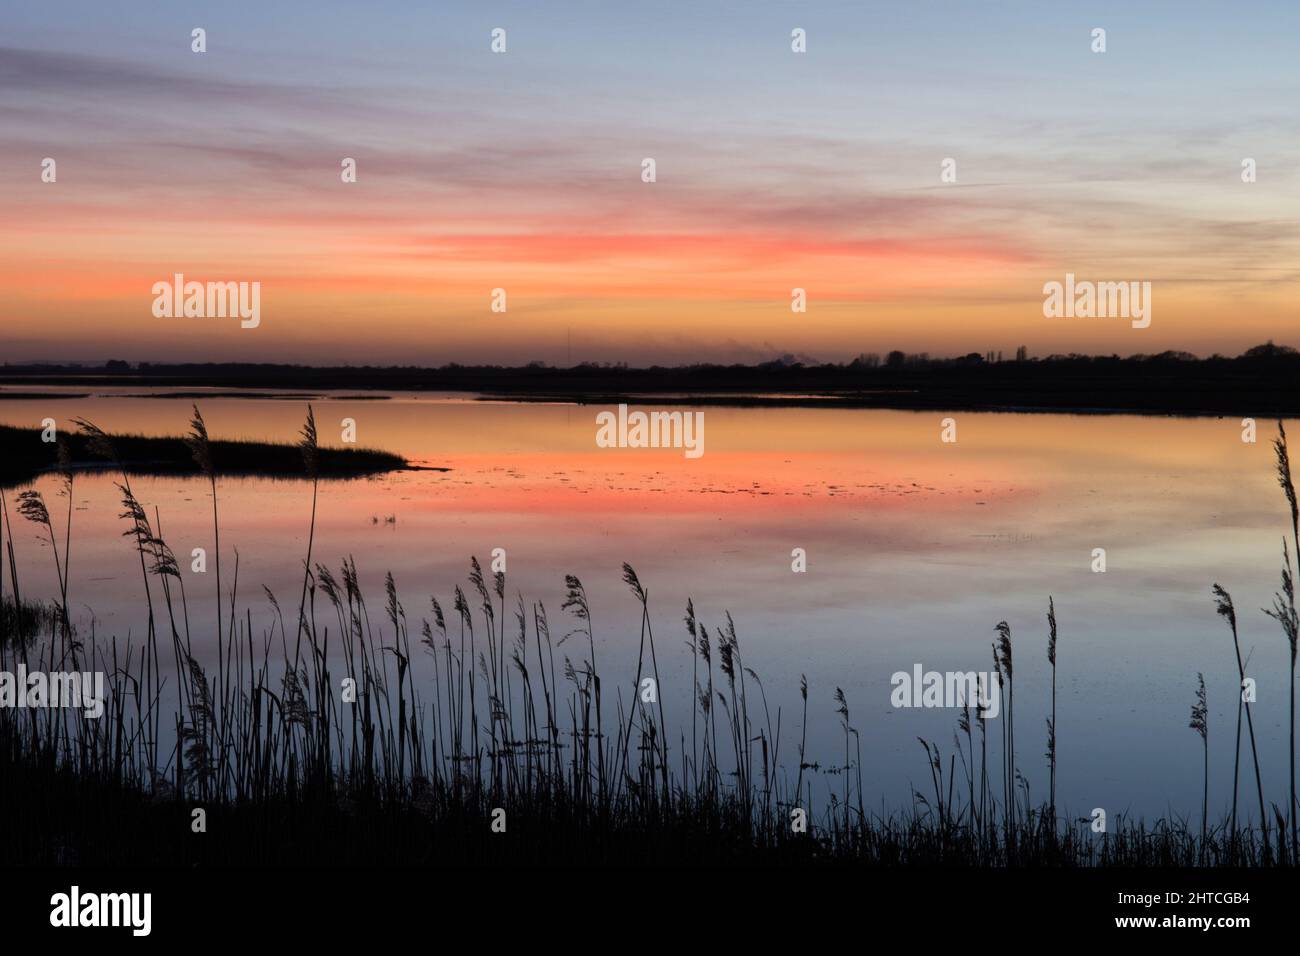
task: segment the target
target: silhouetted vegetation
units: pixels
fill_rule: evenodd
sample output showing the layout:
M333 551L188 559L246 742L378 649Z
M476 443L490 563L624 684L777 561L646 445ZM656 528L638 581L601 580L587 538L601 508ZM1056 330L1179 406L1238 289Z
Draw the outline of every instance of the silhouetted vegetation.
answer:
M409 617L390 572L385 578L382 614L371 615L356 563L345 559L337 570L313 561L314 510L297 613L266 589L267 623L257 623L234 585L215 622L191 621L179 563L134 493L117 439L82 421L79 446L115 467L127 535L139 561L142 604L138 631L108 638L78 635L70 624L68 570L74 540L33 489L4 506L6 607L22 608L12 522L31 521L49 541L61 592L37 642L0 639L0 671L24 666L105 672L106 710L98 721L70 709L0 709L0 813L8 862L81 864L242 863L855 863L875 865L1086 866L1270 865L1297 859L1286 810L1244 826L1232 821L1200 821L1111 819L1105 833L1092 832L1089 819L1062 819L1054 803L1032 804L1017 749L1013 685L1013 636L1004 621L989 630L1004 704L995 741L981 700L961 707L952 754L922 739L931 786L905 813L874 811L850 702L841 689L815 695L813 706L835 707L844 733L843 760L807 754L808 684L801 679L800 743L792 755L786 714L771 708L730 614L709 623L688 599L683 622L692 664L692 713L668 724L648 593L630 565L621 570L640 628L638 665L631 680L608 682L597 669L594 615L581 580L566 575L559 621L540 602L508 601L506 576L471 561L466 590L457 584L447 605L432 595ZM196 411L184 448L215 493L223 459ZM1275 611L1295 655L1294 574L1287 552ZM314 489L322 458L311 413L294 452ZM1058 640L1055 604L1048 602L1043 643L1055 676ZM807 783L813 773L835 775L841 784L818 806ZM1284 432L1277 441L1279 478L1294 503ZM1191 725L1204 737L1209 732L1202 681ZM1230 597L1216 585L1215 609L1237 629ZM1055 716L1048 726L1048 766L1057 773ZM193 837L193 809L205 810L209 837ZM71 500L75 474L60 457L62 492ZM26 612L0 616L7 629ZM218 501L213 495L214 536L219 533Z
M767 405L827 405L911 409L959 409L1283 415L1300 412L1300 352L1271 342L1249 349L1240 356L1203 358L1177 351L1127 356L1052 355L1033 359L1023 346L1005 362L997 351L936 359L925 353L865 353L845 363L819 363L807 357L790 356L757 365L700 364L674 367L629 368L625 363L584 363L564 369L536 362L520 367L445 365L439 368L403 367L331 367L230 363L203 364L117 363L112 368L44 365L0 366L0 382L29 386L39 383L77 385L131 384L194 389L198 387L469 391L522 399L568 400L590 403L616 403L634 396L653 396L658 404L688 400L692 404Z
M27 646L39 635L55 626L59 620L60 611L56 605L19 600L9 595L0 595L0 641L14 649L20 649Z
M210 444L225 474L233 476L302 477L302 464L298 450L293 444L237 440L215 440ZM193 459L184 438L131 435L114 435L111 440L121 456L120 465L130 474L198 474L200 469ZM0 487L13 486L31 481L37 475L57 468L57 443L43 441L41 429L0 425ZM321 476L328 478L354 478L407 468L409 464L401 456L373 449L355 448L321 448L320 453ZM74 433L65 438L70 468L103 468L105 463L89 452L86 436Z

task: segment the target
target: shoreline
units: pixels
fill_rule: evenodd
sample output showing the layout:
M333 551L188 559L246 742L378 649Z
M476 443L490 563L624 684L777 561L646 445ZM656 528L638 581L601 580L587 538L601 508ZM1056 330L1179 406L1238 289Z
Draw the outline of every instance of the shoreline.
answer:
M1233 357L1198 358L1182 351L1120 356L1057 355L1007 360L974 354L935 360L924 354L863 354L850 363L808 364L790 358L766 363L631 367L623 363L582 363L564 368L536 362L521 366L443 364L439 366L311 366L265 363L112 363L106 366L0 365L0 397L26 401L59 398L110 387L141 398L233 398L381 400L393 393L463 395L469 400L589 404L661 404L727 407L797 407L1026 413L1287 417L1300 415L1300 351L1270 342Z
M1162 417L1213 418L1241 416L1261 418L1300 418L1300 392L1289 400L1258 405L1239 400L1212 407L1191 401L1100 404L1062 403L1020 394L1010 401L986 401L964 394L939 391L923 395L916 392L842 392L790 394L781 391L751 392L747 394L642 390L625 392L553 392L491 391L464 386L395 389L379 384L370 387L375 391L456 392L476 402L516 404L557 404L581 406L663 406L745 408L797 408L934 412L970 412L1008 414L1119 415ZM329 394L318 389L267 394L258 390L260 386L235 387L218 392L172 392L123 394L26 391L10 393L0 390L0 401L70 400L91 401L103 398L145 400L178 400L219 399L293 401L390 401L392 394ZM349 389L367 388L352 382Z

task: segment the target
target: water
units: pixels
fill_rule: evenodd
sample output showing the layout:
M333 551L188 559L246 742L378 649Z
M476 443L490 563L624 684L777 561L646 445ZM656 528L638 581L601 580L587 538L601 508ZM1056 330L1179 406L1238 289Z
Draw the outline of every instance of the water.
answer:
M467 396L388 393L376 400L341 393L313 399L323 444L338 445L342 418L355 418L359 443L401 453L417 464L450 468L321 485L313 559L337 568L344 555L355 557L376 623L382 618L383 574L391 569L414 632L435 595L448 610L475 554L486 568L494 547L506 550L508 635L516 592L546 605L555 637L575 626L560 609L567 572L579 576L589 592L606 695L630 699L639 637L639 609L621 581L621 562L630 562L648 589L666 711L688 717L692 661L682 620L688 596L711 631L732 611L745 663L763 679L774 724L781 713L780 763L793 775L800 727L799 677L809 679L808 761L843 764L844 741L832 694L842 687L861 738L866 792L891 809L908 806L912 785L928 792L930 778L918 735L952 753L957 713L950 709L893 709L889 676L900 670L990 670L995 623L1005 618L1013 632L1019 765L1035 800L1046 797L1045 720L1049 703L1046 609L1051 594L1058 614L1058 803L1078 817L1096 807L1152 815L1199 813L1201 741L1187 725L1199 670L1205 672L1210 704L1211 812L1225 808L1230 798L1236 674L1229 632L1214 612L1209 587L1218 581L1233 594L1260 699L1254 712L1268 796L1284 804L1288 649L1279 628L1262 614L1278 584L1286 507L1273 475L1270 423L1261 422L1259 443L1242 443L1240 420L956 413L958 442L940 442L940 413L835 409L705 408L705 455L692 461L679 450L597 449L595 407L479 402ZM297 600L310 514L310 488L301 481L224 478L218 483L224 582L229 588L238 554L238 604L249 607L259 632L273 619L264 585L288 608ZM104 638L143 632L143 588L111 477L85 474L75 483L70 603L81 628ZM85 416L108 431L179 435L188 426L190 399L161 397L167 390L96 388L90 398L6 399L0 389L0 422L39 428L40 419ZM141 476L132 484L187 570L192 547L212 548L211 499L205 482ZM306 412L305 397L199 398L212 437L293 441ZM52 561L35 525L21 524L16 547L26 597L56 594ZM192 622L212 621L215 577L185 572ZM38 481L61 527L66 506L53 479ZM793 548L806 549L807 573L791 572ZM843 779L818 773L813 786L823 795ZM1106 549L1106 573L1092 571L1096 547ZM575 640L559 649L579 660L584 652Z

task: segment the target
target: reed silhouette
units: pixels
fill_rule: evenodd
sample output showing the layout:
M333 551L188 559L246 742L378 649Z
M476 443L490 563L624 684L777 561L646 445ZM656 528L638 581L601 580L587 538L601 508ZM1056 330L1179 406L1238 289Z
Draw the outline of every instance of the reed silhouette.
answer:
M746 664L732 615L710 626L688 598L684 620L691 659L691 713L669 724L647 588L625 563L621 577L640 616L640 645L633 679L605 684L597 668L592 606L578 576L564 576L563 633L554 638L546 607L517 594L509 616L505 572L486 573L472 557L467 579L476 604L455 584L451 625L437 596L413 625L390 572L384 578L384 615L372 620L357 564L346 557L336 569L314 559L319 454L311 409L298 446L313 500L299 609L289 633L277 596L263 589L272 612L263 627L238 597L238 552L215 624L215 674L209 674L194 649L205 629L190 619L184 577L160 530L160 516L139 502L114 437L81 419L76 444L115 467L126 537L139 560L142 630L128 637L81 633L68 612L74 539L68 510L61 551L56 520L39 490L27 488L1 510L6 556L0 569L0 671L22 666L105 672L105 713L98 721L72 709L0 708L0 814L6 863L147 864L679 862L1003 866L1265 866L1296 861L1295 800L1268 820L1250 705L1239 703L1231 816L1214 824L1209 817L1208 711L1201 674L1191 725L1203 739L1204 763L1201 826L1177 818L1146 821L1118 815L1104 834L1057 811L1057 605L1047 601L1047 652L1052 674L1047 741L1048 799L1035 805L1015 749L1012 629L998 622L992 651L1004 703L998 753L989 754L987 702L962 703L951 754L922 738L932 789L902 811L872 811L858 728L840 687L822 699L841 718L844 763L810 760L807 731L810 688L803 676L796 768L782 763L783 712L771 709L759 673ZM33 522L51 542L60 593L47 605L22 595L13 521ZM220 562L218 494L222 443L211 441L196 407L186 448L213 494L213 536ZM1243 707L1254 761L1259 819L1241 823L1237 804ZM1283 586L1269 615L1281 623L1295 665L1296 617L1290 550L1284 542ZM1239 679L1245 677L1235 609L1227 591L1215 584L1216 610L1231 626ZM1295 513L1285 432L1278 428L1278 477ZM811 776L840 776L820 806L813 800ZM210 834L192 833L190 811L206 810ZM490 828L498 809L506 810L507 837ZM59 488L71 500L73 471L63 467Z

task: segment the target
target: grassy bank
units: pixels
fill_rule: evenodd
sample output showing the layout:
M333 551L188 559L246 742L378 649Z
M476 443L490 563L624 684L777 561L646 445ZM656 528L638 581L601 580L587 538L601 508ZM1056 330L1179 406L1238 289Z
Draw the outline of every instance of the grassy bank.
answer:
M209 443L211 452L227 476L303 477L301 451L293 444L239 440L214 440ZM113 465L131 474L200 474L200 469L183 437L153 437L138 435L114 435L110 437L120 459ZM0 424L0 487L11 487L32 481L38 475L60 467L58 443L42 441L42 430ZM319 450L321 478L355 478L408 468L408 464L403 457L379 450L360 448L323 448ZM75 431L65 437L66 466L73 469L104 468L108 463L91 452L87 435Z

